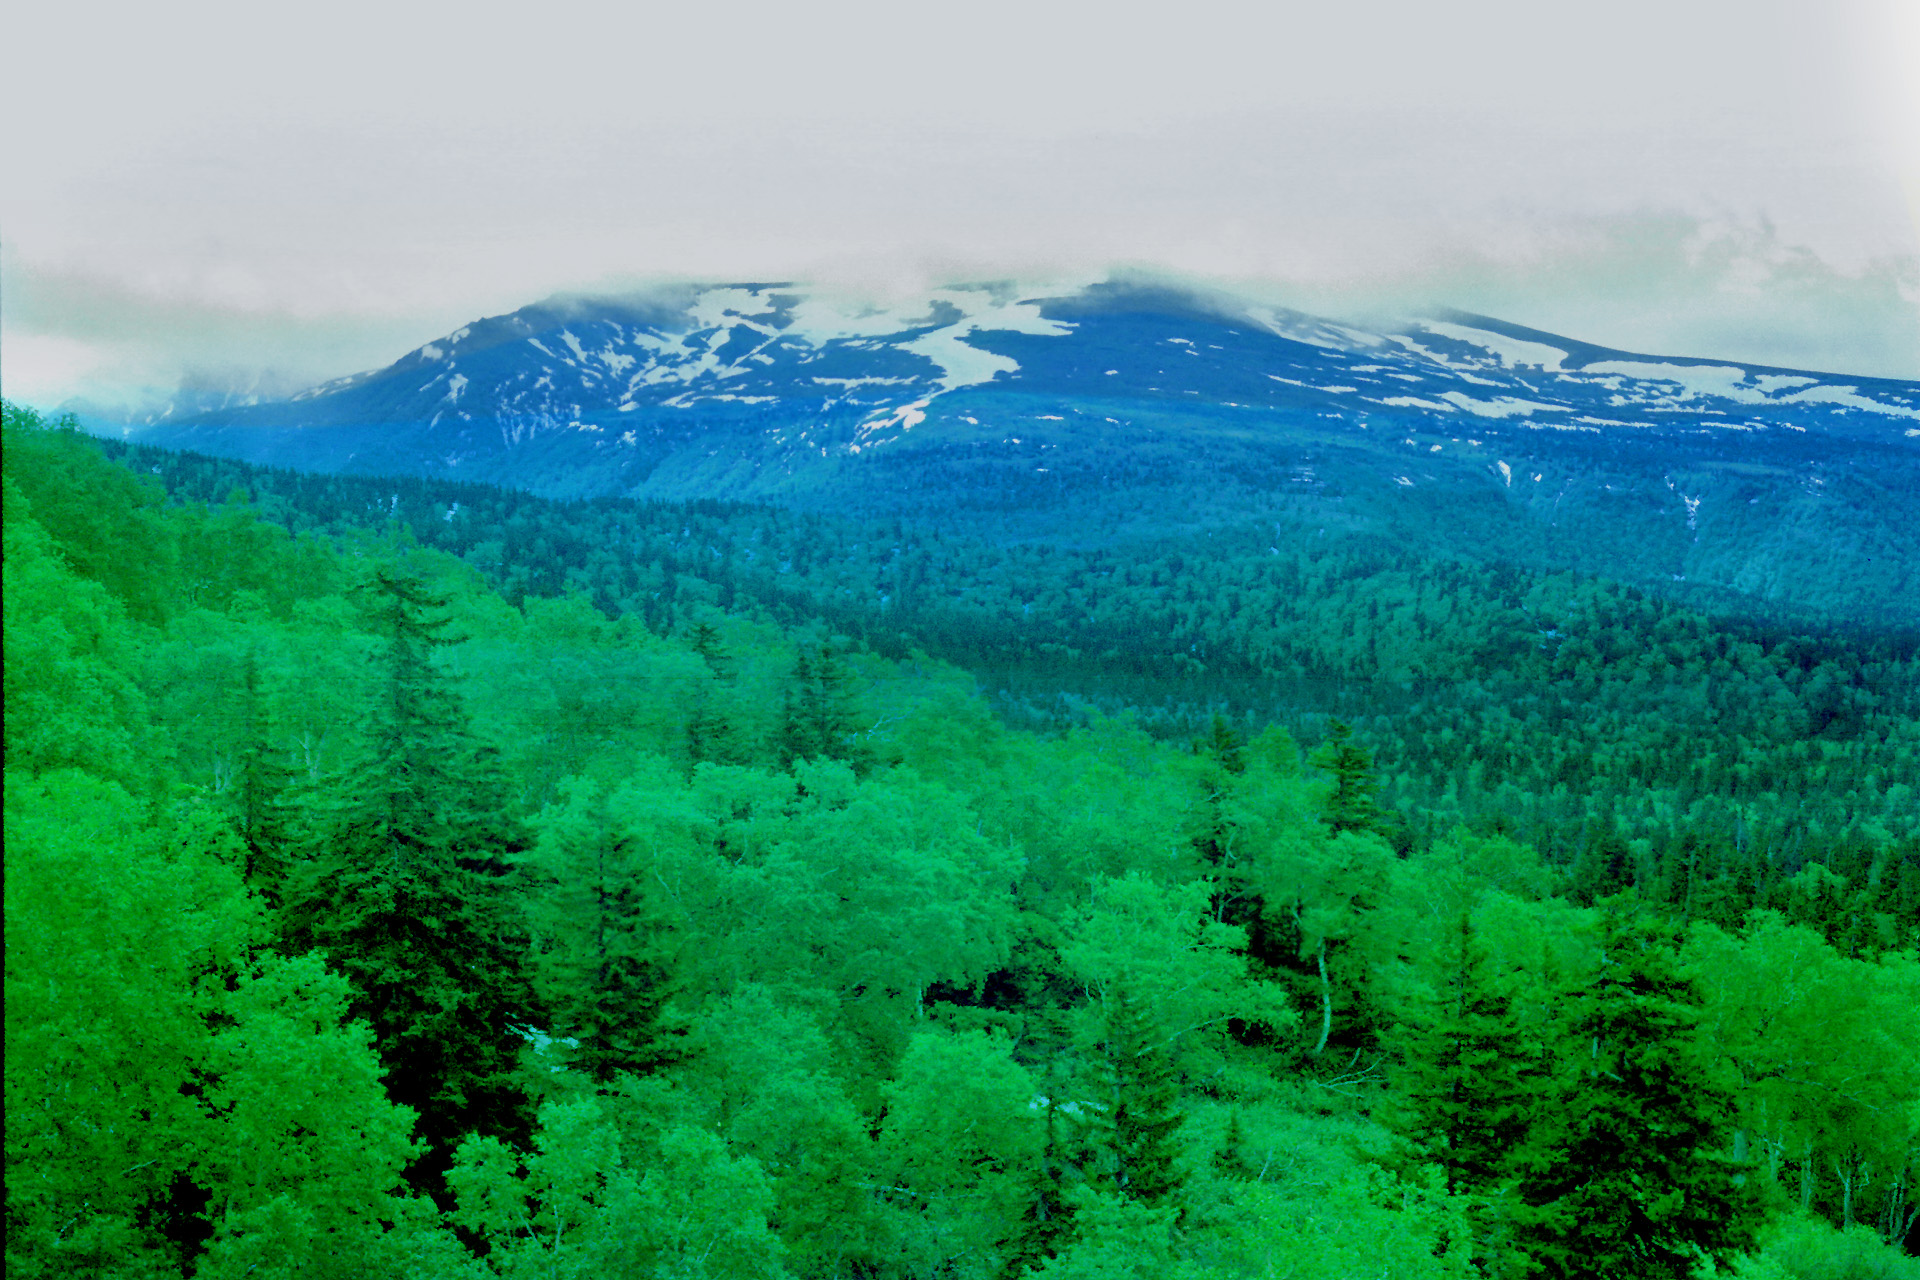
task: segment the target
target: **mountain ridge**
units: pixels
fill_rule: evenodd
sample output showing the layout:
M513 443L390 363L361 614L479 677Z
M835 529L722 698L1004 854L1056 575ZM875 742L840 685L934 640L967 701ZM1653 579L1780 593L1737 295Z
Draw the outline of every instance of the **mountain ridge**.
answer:
M799 285L754 283L619 300L562 296L463 327L376 369L274 403L224 410L141 434L153 443L311 470L425 475L506 484L551 497L721 498L820 509L857 509L1021 539L1192 536L1253 524L1410 538L1433 553L1599 572L1666 591L1725 590L1760 604L1830 598L1843 616L1919 613L1920 384L1624 351L1458 310L1372 329L1220 295L1116 283L1044 298L1000 286L957 286L892 309L852 307Z

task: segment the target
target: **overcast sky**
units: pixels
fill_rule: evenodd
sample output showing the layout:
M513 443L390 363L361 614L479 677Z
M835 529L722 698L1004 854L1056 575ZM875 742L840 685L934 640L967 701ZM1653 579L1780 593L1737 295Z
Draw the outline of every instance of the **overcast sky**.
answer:
M1098 278L1113 267L1155 268L1350 319L1448 304L1631 349L1920 378L1920 4L1912 0L1370 0L1303 4L956 2L480 5L338 0L306 7L185 0L170 4L5 1L8 56L0 88L0 368L7 397L49 407L76 393L109 400L168 390L184 377L302 383L374 366L478 316L508 311L557 291L626 287L660 279L817 280L894 299L931 284L1015 278L1039 288Z

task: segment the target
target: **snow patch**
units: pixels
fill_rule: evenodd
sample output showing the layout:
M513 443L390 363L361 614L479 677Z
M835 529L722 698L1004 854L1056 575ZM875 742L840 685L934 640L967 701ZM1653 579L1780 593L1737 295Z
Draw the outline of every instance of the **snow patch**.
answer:
M1459 391L1449 391L1442 394L1441 398L1477 416L1493 418L1505 418L1515 416L1529 417L1536 411L1566 413L1565 407L1507 397L1491 401L1476 400Z
M1516 338L1462 325L1434 322L1425 325L1426 331L1489 351L1507 368L1535 367L1547 372L1559 372L1568 353L1562 349L1545 344Z

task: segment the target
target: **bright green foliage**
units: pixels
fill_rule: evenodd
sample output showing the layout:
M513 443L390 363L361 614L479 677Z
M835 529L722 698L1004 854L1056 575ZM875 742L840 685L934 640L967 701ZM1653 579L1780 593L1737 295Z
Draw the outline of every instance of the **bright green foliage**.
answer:
M189 803L155 826L118 788L81 775L57 772L35 782L11 776L7 790L7 1262L13 1275L140 1274L148 1267L172 1268L207 1244L200 1274L225 1277L247 1273L352 1277L418 1275L411 1261L436 1252L434 1231L394 1197L410 1146L411 1116L385 1101L364 1026L346 1023L346 987L313 959L250 958L266 936L262 915L239 881L244 851L209 810ZM381 1224L413 1222L395 1233Z
M1158 1207L1124 1194L1082 1188L1073 1193L1076 1240L1033 1274L1048 1280L1158 1280L1185 1270L1176 1270L1174 1236L1179 1211L1171 1205Z
M1887 953L1877 963L1843 957L1815 931L1788 923L1775 912L1754 912L1741 936L1707 925L1696 926L1686 951L1707 993L1702 1027L1711 1045L1728 1061L1741 1083L1739 1121L1755 1157L1803 1210L1818 1205L1841 1226L1874 1221L1891 1240L1903 1237L1910 1226L1920 1122L1913 1105L1920 1096L1920 963L1912 953Z
M1680 971L1672 940L1655 927L1633 919L1616 899L1601 920L1599 968L1565 995L1564 1050L1568 1056L1560 1078L1533 1114L1530 1141L1516 1166L1518 1203L1512 1212L1516 1243L1536 1272L1553 1278L1640 1276L1685 1279L1703 1255L1723 1260L1751 1244L1762 1217L1756 1190L1728 1154L1735 1122L1732 1089L1695 1043L1700 998Z
M223 1141L207 1111L181 1087L203 1079L210 1046L207 1019L223 1005L224 973L236 970L261 934L261 918L205 826L177 846L170 830L148 828L139 807L116 786L64 771L33 782L9 774L7 789L6 1031L8 1262L13 1275L60 1275L125 1266L136 1275L143 1255L161 1248L158 1231L199 1235L185 1222L154 1221L176 1178L187 1178Z
M734 1150L756 1158L775 1188L778 1229L799 1274L843 1274L852 1265L875 1266L892 1251L895 1216L874 1192L881 1157L867 1123L848 1096L841 1053L821 1028L833 1012L819 996L807 1005L757 984L706 1007L688 1037L689 1059L679 1077L710 1109L710 1119Z
M1342 831L1329 839L1317 830L1285 827L1255 852L1245 876L1246 891L1258 906L1252 929L1252 949L1263 961L1296 974L1295 984L1318 1008L1307 1039L1309 1057L1324 1055L1337 1029L1358 1047L1367 1045L1379 1017L1376 973L1397 954L1401 939L1389 929L1380 908L1386 905L1394 861L1391 849L1372 832Z
M893 1081L885 1087L886 1109L880 1136L880 1183L900 1222L894 1229L902 1244L898 1264L907 1275L938 1274L964 1268L988 1275L1018 1230L1025 1204L1026 1176L1041 1154L1043 1124L1032 1077L1011 1058L1011 1045L1003 1037L928 1028L914 1035Z
M82 435L71 419L46 424L33 411L7 403L0 405L0 422L4 423L4 472L31 504L34 519L49 533L76 576L98 583L137 621L156 625L169 614L177 567L177 538L159 513L166 494L158 484L105 461L91 439Z
M1737 1262L1730 1272L1739 1280L1920 1280L1920 1261L1885 1243L1875 1231L1860 1225L1841 1231L1816 1218L1795 1213L1773 1224L1762 1235L1762 1247L1753 1257Z
M83 769L132 784L145 773L142 749L146 746L145 701L132 681L135 645L121 605L102 586L73 574L48 533L32 518L28 502L8 475L4 481L4 628L5 751L8 769L32 772L63 767Z
M487 1136L464 1142L448 1178L458 1197L454 1220L490 1245L486 1263L492 1274L508 1277L633 1277L640 1280L781 1280L782 1245L767 1225L773 1197L753 1161L733 1158L712 1134L686 1126L669 1129L642 1161L630 1165L599 1099L543 1105L530 1155Z
M1229 1018L1285 1031L1299 1020L1279 988L1250 976L1243 931L1210 918L1208 886L1203 880L1167 889L1139 875L1097 882L1091 904L1082 912L1061 951L1062 962L1090 997L1079 1023L1082 1043L1102 1043L1109 1034L1110 1001L1122 992L1147 1041L1175 1052L1175 1060L1195 1072L1213 1064Z
M1481 1274L1472 1261L1464 1202L1447 1196L1439 1185L1393 1179L1375 1167L1346 1169L1335 1182L1260 1181L1231 1183L1225 1204L1217 1210L1195 1260L1204 1264L1184 1274L1215 1280L1260 1280L1281 1276L1307 1280L1350 1280L1354 1277L1390 1276L1397 1280L1472 1280Z

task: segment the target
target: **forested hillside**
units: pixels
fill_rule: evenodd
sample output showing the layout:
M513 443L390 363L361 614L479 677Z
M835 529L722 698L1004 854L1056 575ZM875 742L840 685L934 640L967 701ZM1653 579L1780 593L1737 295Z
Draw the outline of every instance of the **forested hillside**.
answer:
M1253 537L1212 554L941 539L892 521L708 504L552 503L489 488L274 472L101 442L5 407L7 1267L18 1276L1352 1277L1911 1276L1920 1139L1920 677L1912 638L1731 622L1592 577L1417 557L1383 541Z

